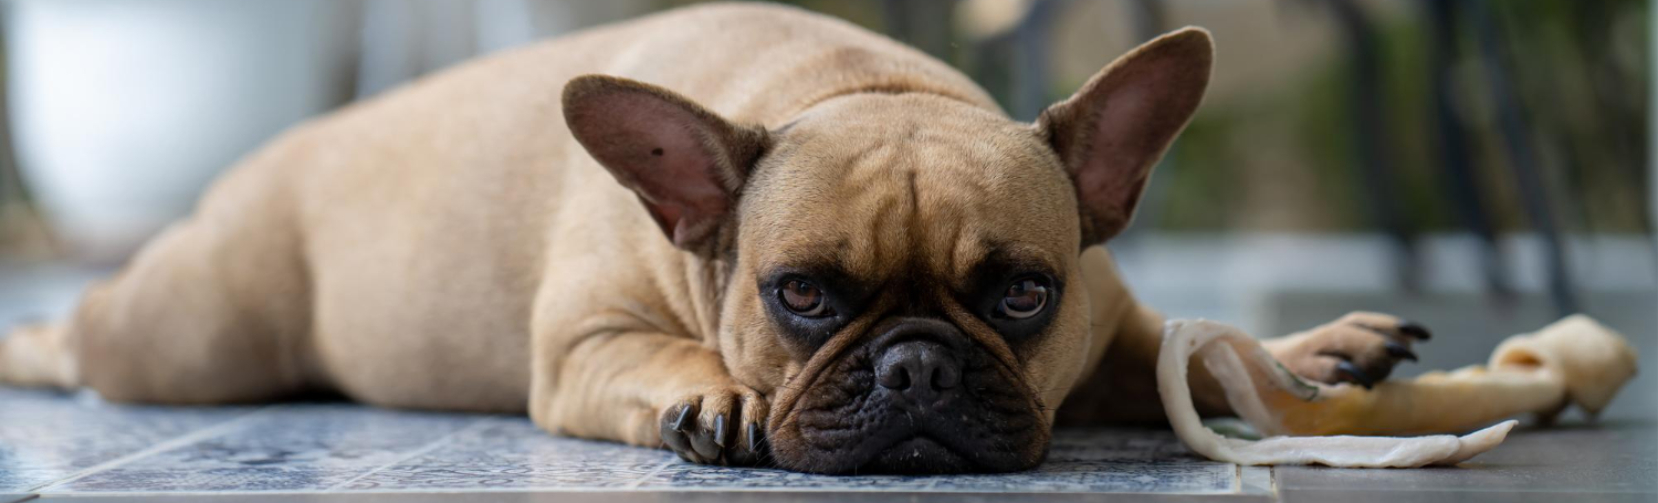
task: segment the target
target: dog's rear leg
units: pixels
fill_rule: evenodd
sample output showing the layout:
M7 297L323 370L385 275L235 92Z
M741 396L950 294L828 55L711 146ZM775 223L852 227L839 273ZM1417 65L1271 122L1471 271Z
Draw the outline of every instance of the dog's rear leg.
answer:
M170 228L148 243L119 274L87 290L71 318L62 324L24 328L0 346L0 383L90 387L109 400L185 404L202 404L266 400L297 392L307 383L303 350L310 324L309 291L297 226L293 219L279 155L265 154L230 172L211 188L193 217Z
M60 324L25 327L3 342L0 353L0 383L67 387L86 386L112 401L201 404L266 400L299 391L302 381L293 344L302 335L309 318L303 303L303 286L272 249L252 250L230 235L243 233L197 220L178 225L151 242L120 274L87 290L69 321Z
M68 332L62 325L42 323L19 326L0 341L0 383L30 387L72 388L77 386L77 370L72 345L68 338Z

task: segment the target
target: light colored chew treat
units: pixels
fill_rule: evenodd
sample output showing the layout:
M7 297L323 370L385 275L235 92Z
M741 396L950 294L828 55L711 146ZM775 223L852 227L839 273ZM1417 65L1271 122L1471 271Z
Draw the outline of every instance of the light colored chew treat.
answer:
M1384 382L1369 390L1346 384L1330 386L1302 381L1273 359L1255 339L1230 326L1209 321L1171 320L1167 325L1157 370L1162 403L1177 433L1189 447L1213 459L1245 464L1319 464L1348 467L1406 467L1457 463L1497 446L1516 422L1507 421L1462 437L1439 435L1415 438L1332 436L1316 435L1402 435L1463 432L1523 413L1555 414L1572 403L1598 413L1635 371L1635 353L1620 335L1578 314L1554 323L1534 334L1514 336L1499 346L1487 367L1473 366L1450 372L1433 372L1410 380ZM1202 426L1194 407L1186 378L1188 361L1195 355L1221 384L1234 411L1268 438L1260 441L1227 439Z
M1634 377L1637 370L1637 354L1622 336L1582 314L1567 317L1548 326L1534 334L1511 337L1498 346L1488 364L1493 372L1506 371L1547 375L1564 385L1564 395L1557 405L1562 409L1570 402L1594 416L1603 410L1623 384Z

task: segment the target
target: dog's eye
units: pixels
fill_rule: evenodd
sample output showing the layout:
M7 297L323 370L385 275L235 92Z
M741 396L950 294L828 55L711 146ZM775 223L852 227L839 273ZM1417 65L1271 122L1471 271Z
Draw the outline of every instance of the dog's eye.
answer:
M817 286L799 279L789 279L779 288L778 297L782 304L792 312L798 315L808 317L817 317L826 315L828 312L823 293Z
M1015 281L1009 285L998 307L998 314L1013 319L1027 319L1040 313L1048 302L1049 294L1049 288L1045 282L1037 278L1024 278Z

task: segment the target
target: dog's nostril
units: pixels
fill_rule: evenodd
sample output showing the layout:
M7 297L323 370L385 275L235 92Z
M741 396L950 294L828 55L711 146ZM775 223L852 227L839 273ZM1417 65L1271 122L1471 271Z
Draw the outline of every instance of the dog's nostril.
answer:
M904 390L910 387L911 381L910 373L909 369L901 365L884 368L879 377L879 384L883 387L894 390Z
M902 391L909 388L912 381L911 376L912 370L906 355L899 351L889 350L882 357L877 366L877 381L880 386L889 389Z
M885 388L910 394L925 394L929 396L933 393L954 387L960 383L960 371L953 360L941 345L932 342L916 341L896 344L888 348L879 360L876 371L878 384Z
M955 387L960 382L960 373L954 364L937 365L932 372L932 382L934 387L941 390Z

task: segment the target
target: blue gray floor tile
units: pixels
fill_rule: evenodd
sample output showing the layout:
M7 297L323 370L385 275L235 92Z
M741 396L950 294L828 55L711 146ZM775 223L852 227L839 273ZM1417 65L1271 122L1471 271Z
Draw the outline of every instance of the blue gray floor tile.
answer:
M670 464L679 462L677 457L666 451L625 446L602 442L557 437L543 433L525 418L489 418L443 442L422 454L394 463L343 486L345 490L411 489L416 490L501 490L551 487L567 490L625 489Z
M296 403L261 407L187 408L122 406L71 395L0 389L0 482L0 503L37 493L45 501L69 497L81 503L112 501L380 502L441 500L532 501L836 501L853 494L870 501L1081 501L1107 497L1114 501L1470 501L1658 501L1658 426L1651 421L1624 420L1518 431L1500 448L1459 467L1412 470L1346 470L1300 467L1262 468L1216 463L1192 455L1168 430L1112 429L1058 431L1046 463L1032 471L1010 474L915 477L810 475L769 469L738 469L687 464L665 451L548 435L523 417L397 411L340 403Z
M56 393L0 388L0 468L0 493L26 493L45 484L71 477L82 471L154 448L168 441L235 420L252 412L250 408L175 408L113 405Z
M5 456L0 458L0 471L16 493L37 492L45 496L228 495L238 494L433 493L556 491L561 492L843 493L940 492L964 495L983 493L1093 493L1207 495L1270 495L1270 476L1250 469L1256 481L1246 486L1241 468L1194 457L1166 430L1059 431L1047 463L1035 470L1016 474L919 477L811 475L772 469L723 468L684 463L666 451L546 435L525 418L396 411L345 404L285 404L260 408L182 409L122 406L45 393L3 390Z
M393 411L344 404L332 405L287 405L263 410L241 422L238 428L74 480L48 487L45 492L158 491L298 491L331 489L416 453L427 446L482 419L478 416Z

